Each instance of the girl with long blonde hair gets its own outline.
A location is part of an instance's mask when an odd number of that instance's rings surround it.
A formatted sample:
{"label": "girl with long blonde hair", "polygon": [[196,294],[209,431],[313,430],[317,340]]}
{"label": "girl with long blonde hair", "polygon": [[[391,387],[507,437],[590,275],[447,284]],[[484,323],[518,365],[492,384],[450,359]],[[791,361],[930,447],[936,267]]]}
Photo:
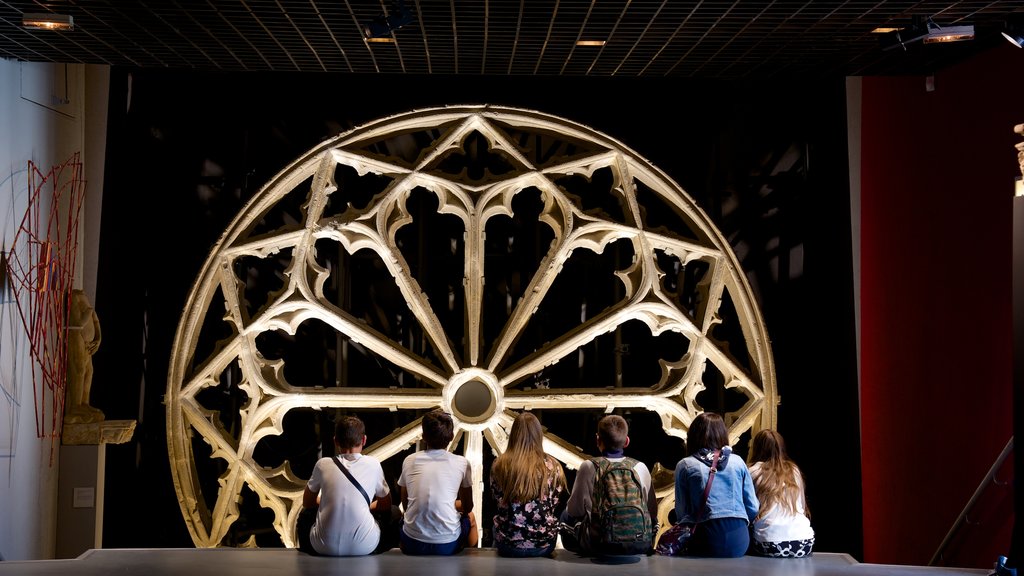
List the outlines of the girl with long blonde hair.
{"label": "girl with long blonde hair", "polygon": [[506,450],[493,461],[489,484],[498,506],[493,523],[493,541],[499,555],[513,557],[548,556],[552,554],[558,534],[558,509],[565,500],[566,480],[561,463],[543,451],[543,432],[540,422],[532,413],[523,411],[513,421]]}
{"label": "girl with long blonde hair", "polygon": [[814,533],[810,521],[810,514],[806,501],[803,478],[799,468],[788,456],[783,438],[776,430],[763,429],[755,436],[752,444],[750,457],[751,463],[750,472],[760,504],[760,510],[752,525],[751,554],[772,557],[803,557],[813,553]]}

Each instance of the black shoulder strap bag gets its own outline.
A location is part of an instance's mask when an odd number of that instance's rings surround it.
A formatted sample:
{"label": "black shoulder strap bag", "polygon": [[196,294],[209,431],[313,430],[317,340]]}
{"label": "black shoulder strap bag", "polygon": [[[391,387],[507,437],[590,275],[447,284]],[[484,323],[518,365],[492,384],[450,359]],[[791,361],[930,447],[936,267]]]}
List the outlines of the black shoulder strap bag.
{"label": "black shoulder strap bag", "polygon": [[[666,530],[658,540],[655,550],[655,554],[668,556],[685,555],[687,551],[687,546],[697,526],[698,522],[679,522]],[[698,518],[706,512],[707,501],[710,490],[717,471],[717,467],[721,454],[721,450],[715,450],[713,458],[698,514]]]}
{"label": "black shoulder strap bag", "polygon": [[371,500],[365,491],[343,464],[339,460],[338,456],[334,456],[333,459],[336,464],[339,468],[358,490],[366,500],[369,506]]}

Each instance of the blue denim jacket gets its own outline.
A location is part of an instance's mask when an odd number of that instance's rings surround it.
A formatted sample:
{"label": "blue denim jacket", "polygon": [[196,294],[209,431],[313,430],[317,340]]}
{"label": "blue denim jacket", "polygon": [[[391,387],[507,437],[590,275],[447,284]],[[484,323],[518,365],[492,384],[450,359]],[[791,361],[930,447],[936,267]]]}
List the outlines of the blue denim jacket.
{"label": "blue denim jacket", "polygon": [[759,511],[759,503],[748,468],[742,458],[734,454],[726,447],[719,462],[719,466],[708,497],[707,513],[698,515],[710,469],[710,462],[705,463],[694,456],[687,456],[678,462],[675,469],[675,509],[677,522],[686,521],[691,522],[719,518],[740,518],[749,522],[753,521]]}

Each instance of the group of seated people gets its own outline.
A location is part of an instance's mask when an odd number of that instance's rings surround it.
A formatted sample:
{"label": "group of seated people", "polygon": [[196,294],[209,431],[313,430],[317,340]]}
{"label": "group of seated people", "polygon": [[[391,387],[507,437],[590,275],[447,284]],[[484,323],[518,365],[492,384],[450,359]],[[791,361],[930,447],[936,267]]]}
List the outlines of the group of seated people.
{"label": "group of seated people", "polygon": [[[455,434],[452,416],[437,408],[422,416],[423,449],[406,456],[397,482],[401,506],[394,502],[379,460],[361,453],[366,442],[365,425],[357,416],[341,416],[335,425],[335,456],[318,459],[305,489],[297,526],[299,549],[314,555],[353,556],[379,553],[397,547],[407,555],[451,555],[478,544],[479,532],[475,521],[472,471],[467,459],[447,450]],[[654,553],[658,542],[657,503],[650,471],[643,462],[624,456],[629,443],[628,424],[620,415],[606,414],[599,422],[595,441],[601,456],[582,461],[570,492],[562,464],[543,450],[543,431],[537,416],[525,410],[515,417],[505,451],[494,459],[488,486],[497,504],[491,531],[493,545],[499,555],[507,557],[553,556],[560,536],[563,548],[584,555]],[[681,554],[706,557],[737,557],[748,554],[772,557],[800,557],[812,554],[814,539],[800,470],[787,456],[782,437],[774,430],[760,430],[752,440],[749,468],[740,455],[732,453],[724,420],[717,414],[708,411],[695,417],[686,436],[687,455],[675,467],[675,505],[671,521],[696,525]],[[615,483],[602,484],[610,469],[627,470],[624,475],[647,508],[637,513],[647,525],[638,530],[641,548],[611,548],[599,535],[614,532],[613,527],[601,526],[595,507],[604,510],[613,497],[604,492],[620,489]]]}

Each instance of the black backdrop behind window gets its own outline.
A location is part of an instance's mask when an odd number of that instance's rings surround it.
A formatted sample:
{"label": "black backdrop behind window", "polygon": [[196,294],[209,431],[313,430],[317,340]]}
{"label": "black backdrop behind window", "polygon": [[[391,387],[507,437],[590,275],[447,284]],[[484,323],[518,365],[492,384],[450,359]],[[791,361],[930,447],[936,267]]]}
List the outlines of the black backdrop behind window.
{"label": "black backdrop behind window", "polygon": [[[816,550],[861,555],[858,417],[844,80],[803,84],[691,82],[620,78],[381,76],[263,74],[229,75],[114,69],[112,81],[96,304],[105,339],[94,359],[97,384],[91,402],[112,419],[139,419],[134,439],[127,444],[108,446],[103,547],[192,547],[177,501],[168,462],[163,399],[173,338],[190,288],[213,244],[249,198],[280,169],[319,142],[374,119],[414,109],[453,104],[497,104],[533,109],[585,124],[626,144],[677,181],[709,215],[732,245],[757,296],[771,336],[780,398],[778,421],[792,456],[804,470],[817,538]],[[645,420],[632,428],[630,455],[674,468],[678,448],[645,444]],[[391,431],[370,429],[371,439]],[[592,443],[582,437],[574,442],[587,448]]]}

